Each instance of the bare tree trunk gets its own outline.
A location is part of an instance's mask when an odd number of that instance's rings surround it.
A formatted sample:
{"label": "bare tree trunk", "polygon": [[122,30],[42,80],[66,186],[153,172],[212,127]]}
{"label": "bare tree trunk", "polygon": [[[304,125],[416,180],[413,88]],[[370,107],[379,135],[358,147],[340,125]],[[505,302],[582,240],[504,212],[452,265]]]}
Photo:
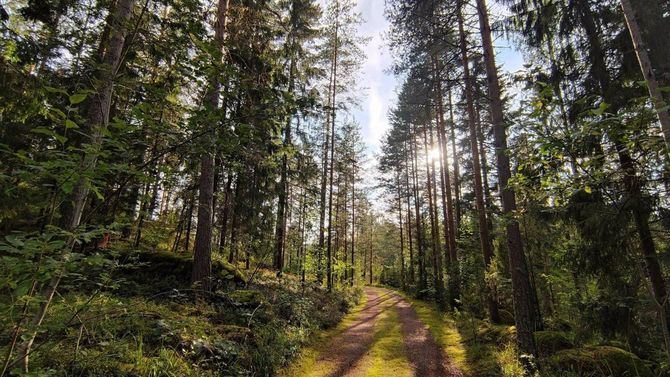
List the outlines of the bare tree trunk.
{"label": "bare tree trunk", "polygon": [[239,221],[240,215],[236,212],[238,212],[238,202],[240,198],[242,187],[242,182],[239,172],[236,177],[235,186],[235,191],[233,201],[231,201],[232,217],[231,229],[230,248],[228,258],[229,263],[237,262],[238,254],[238,243]]}
{"label": "bare tree trunk", "polygon": [[187,221],[187,225],[185,239],[185,244],[184,249],[185,253],[188,253],[190,249],[190,240],[191,236],[192,224],[194,205],[195,198],[193,193],[191,193],[189,200],[189,208],[187,212],[188,214]]}
{"label": "bare tree trunk", "polygon": [[423,220],[421,214],[420,207],[418,183],[418,162],[415,130],[412,130],[412,139],[410,146],[412,157],[412,162],[413,166],[412,173],[413,182],[414,202],[416,221],[416,225],[418,256],[418,262],[419,278],[418,291],[421,295],[427,288],[427,277],[425,265],[425,246],[423,240],[422,222]]}
{"label": "bare tree trunk", "polygon": [[[214,155],[207,149],[201,154],[199,186],[198,216],[194,253],[194,258],[191,281],[205,291],[210,291],[212,287],[211,282],[211,262],[214,188]],[[227,23],[228,0],[219,0],[215,28],[214,42],[219,52],[223,48]],[[217,71],[209,80],[209,87],[204,99],[205,105],[213,110],[219,108],[220,82]],[[212,129],[206,133],[213,140],[214,133]]]}
{"label": "bare tree trunk", "polygon": [[[355,188],[356,176],[356,169],[354,166],[352,173],[352,218],[351,241],[351,275],[350,286],[353,286],[355,282],[355,245],[356,223],[355,210],[356,202],[355,198],[356,194]],[[346,255],[346,249],[345,252]]]}
{"label": "bare tree trunk", "polygon": [[518,222],[513,216],[516,209],[516,202],[515,193],[509,185],[509,180],[511,176],[509,158],[507,154],[507,144],[503,112],[503,106],[492,41],[487,9],[485,0],[477,0],[477,5],[480,29],[483,45],[483,52],[487,75],[490,109],[495,147],[500,194],[503,214],[506,218],[506,223],[509,259],[512,281],[515,320],[517,331],[517,342],[520,353],[537,355],[537,350],[534,339],[533,333],[537,326],[537,314],[533,305],[535,293],[530,281]]}
{"label": "bare tree trunk", "polygon": [[[439,75],[436,78],[436,99],[438,106],[437,133],[441,156],[440,162],[443,218],[443,224],[445,236],[445,242],[448,252],[445,257],[449,262],[448,268],[449,276],[449,283],[448,283],[450,303],[452,307],[457,307],[460,300],[460,282],[458,260],[458,256],[456,244],[454,216],[450,176],[449,171],[449,162],[447,152],[447,139],[446,135],[441,81]],[[436,72],[440,72],[439,60],[435,58],[435,64]]]}
{"label": "bare tree trunk", "polygon": [[448,101],[450,120],[450,129],[453,158],[454,182],[454,208],[455,212],[454,227],[454,237],[457,238],[459,231],[461,219],[461,210],[460,201],[461,197],[460,186],[460,177],[459,154],[456,144],[455,124],[453,107],[451,87],[448,88]]}
{"label": "bare tree trunk", "polygon": [[179,220],[175,234],[175,239],[171,250],[175,254],[178,250],[179,242],[181,238],[183,231],[184,223],[185,219],[184,218],[187,206],[187,204],[183,202],[182,208],[179,214]]}
{"label": "bare tree trunk", "polygon": [[210,291],[212,287],[211,282],[211,251],[213,198],[214,182],[214,157],[206,151],[201,158],[201,166],[200,170],[197,221],[194,250],[194,260],[191,279],[192,283],[196,285],[201,289],[205,291]]}
{"label": "bare tree trunk", "polygon": [[331,63],[330,74],[328,88],[328,95],[326,120],[324,132],[325,139],[324,144],[322,158],[322,171],[320,189],[319,231],[317,257],[317,281],[322,284],[323,280],[323,253],[325,245],[325,225],[326,203],[327,186],[328,180],[330,141],[331,137],[330,132],[330,124],[332,112],[328,109],[332,106],[332,93],[334,90],[334,86],[333,82],[334,78],[333,70],[334,64],[334,59]]}
{"label": "bare tree trunk", "polygon": [[300,239],[300,243],[299,247],[300,255],[299,261],[300,265],[299,269],[301,277],[301,281],[304,285],[305,279],[306,271],[305,261],[306,263],[305,235],[305,221],[307,208],[306,191],[303,187],[302,192],[300,209],[301,207],[300,218],[301,216]]}
{"label": "bare tree trunk", "polygon": [[338,43],[339,21],[340,20],[336,19],[334,38],[333,65],[333,79],[331,109],[331,126],[330,133],[331,137],[330,150],[330,159],[329,190],[328,213],[328,229],[327,252],[327,287],[328,291],[331,291],[333,287],[332,264],[332,208],[334,169],[335,136],[336,104],[337,80],[338,52]]}
{"label": "bare tree trunk", "polygon": [[[433,142],[432,133],[432,129],[428,131],[427,127],[423,127],[424,148],[427,184],[427,191],[429,208],[429,217],[431,225],[431,232],[433,256],[434,281],[436,293],[436,301],[441,310],[444,306],[444,288],[442,274],[442,252],[439,237],[439,230],[436,205],[436,196],[434,195],[435,187],[435,166],[434,159],[429,160],[429,150],[428,148],[429,142],[432,149]],[[430,132],[430,143],[428,139],[428,132]]]}
{"label": "bare tree trunk", "polygon": [[405,184],[407,191],[406,199],[407,213],[407,227],[409,246],[409,267],[410,271],[409,275],[411,284],[414,285],[415,283],[414,258],[414,249],[412,231],[411,205],[410,200],[411,194],[410,194],[409,171],[409,163],[407,160],[410,158],[408,154],[405,159],[405,164],[404,168],[405,174]]}
{"label": "bare tree trunk", "polygon": [[369,261],[368,265],[369,271],[369,284],[372,285],[373,283],[373,251],[372,238],[371,240],[370,238],[368,248],[369,246]]}
{"label": "bare tree trunk", "polygon": [[150,182],[146,182],[144,188],[141,199],[137,222],[137,228],[135,232],[135,236],[133,242],[133,247],[137,248],[140,244],[142,231],[145,217],[147,202],[146,197],[150,188]]}
{"label": "bare tree trunk", "polygon": [[[481,159],[481,172],[483,180],[483,190],[485,205],[489,214],[493,214],[493,199],[488,178],[489,176],[489,169],[487,153],[484,134],[482,128],[480,109],[478,102],[475,108],[476,120],[477,138]],[[487,216],[487,224],[490,233],[494,231],[493,224],[491,216]],[[497,296],[497,291],[493,293]],[[491,244],[491,249],[493,249],[493,245]],[[488,241],[492,243],[492,239]]]}
{"label": "bare tree trunk", "polygon": [[[458,0],[458,21],[460,45],[462,60],[465,89],[472,156],[473,171],[475,198],[478,217],[480,240],[480,244],[483,254],[486,272],[490,269],[493,257],[493,253],[491,246],[486,213],[486,208],[484,203],[479,151],[477,140],[476,121],[476,116],[474,108],[473,89],[473,79],[470,73],[469,60],[466,35],[465,35],[463,15],[463,0]],[[490,320],[494,323],[500,323],[497,300],[494,295],[495,290],[491,285],[487,283],[488,288],[487,301]]]}
{"label": "bare tree trunk", "polygon": [[[340,230],[341,224],[340,214],[341,206],[342,191],[343,191],[346,192],[346,187],[342,190],[341,187],[342,174],[338,173],[337,180],[333,187],[331,187],[331,191],[335,187],[339,188],[335,194],[335,203],[334,205],[335,209],[333,219],[334,217],[334,228],[333,232],[335,233],[331,257],[332,255],[333,262],[337,261],[338,253],[340,249],[340,243],[341,239],[340,237],[342,233]],[[334,285],[335,280],[334,271],[330,272],[333,276],[332,280]],[[346,236],[346,231],[344,232],[345,236]],[[332,263],[331,266],[332,269]]]}
{"label": "bare tree trunk", "polygon": [[222,211],[220,223],[220,228],[219,251],[221,253],[223,254],[226,243],[227,232],[229,216],[230,212],[232,188],[232,169],[229,170],[226,182],[224,201],[222,207]]}
{"label": "bare tree trunk", "polygon": [[[646,82],[651,99],[658,116],[665,143],[666,149],[670,149],[670,115],[652,65],[647,49],[644,37],[637,21],[635,9],[632,6],[630,0],[621,0],[621,4],[625,18],[635,50],[643,76]],[[668,38],[666,37],[657,36],[660,38]]]}
{"label": "bare tree trunk", "polygon": [[[275,235],[274,267],[281,275],[284,264],[284,245],[287,222],[286,219],[287,195],[288,179],[288,157],[286,153],[282,156],[281,175],[279,186],[278,208]],[[284,144],[284,148],[287,149],[292,145],[291,136],[291,126],[293,115],[292,112],[288,118],[285,130]],[[291,58],[288,91],[291,95],[294,90],[294,82],[295,58]]]}
{"label": "bare tree trunk", "polygon": [[[347,280],[349,270],[348,269],[348,215],[347,211],[348,193],[348,181],[345,176],[345,188],[343,193],[337,196],[340,197],[341,195],[343,201],[342,205],[343,207],[342,214],[344,218],[343,221],[343,246],[344,256],[343,260],[345,268],[344,269],[344,275],[342,281],[343,282]],[[336,237],[340,238],[339,231]],[[336,249],[339,250],[339,243]],[[336,220],[338,217],[336,214]],[[338,185],[339,188],[339,182]],[[339,203],[339,197],[338,200]]]}
{"label": "bare tree trunk", "polygon": [[401,288],[404,292],[406,290],[405,273],[404,244],[404,231],[403,227],[402,204],[402,195],[399,174],[400,176],[400,171],[396,171],[396,176],[398,195],[398,217],[399,221],[400,241],[400,252],[401,274]]}

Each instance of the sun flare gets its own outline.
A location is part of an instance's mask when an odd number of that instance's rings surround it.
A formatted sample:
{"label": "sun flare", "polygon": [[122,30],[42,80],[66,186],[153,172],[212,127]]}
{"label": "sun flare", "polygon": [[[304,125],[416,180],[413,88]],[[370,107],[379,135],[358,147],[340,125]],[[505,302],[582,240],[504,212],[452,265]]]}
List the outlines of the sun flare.
{"label": "sun flare", "polygon": [[441,155],[438,147],[435,147],[429,151],[428,154],[428,161],[437,161]]}

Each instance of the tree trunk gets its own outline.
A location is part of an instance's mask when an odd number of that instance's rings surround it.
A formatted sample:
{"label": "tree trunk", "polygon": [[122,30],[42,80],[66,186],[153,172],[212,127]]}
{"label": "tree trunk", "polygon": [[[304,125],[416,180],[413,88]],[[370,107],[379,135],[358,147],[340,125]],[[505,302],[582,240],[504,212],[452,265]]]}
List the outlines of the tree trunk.
{"label": "tree trunk", "polygon": [[[481,159],[481,172],[483,180],[482,181],[483,190],[485,205],[489,214],[493,214],[493,199],[488,178],[489,176],[489,170],[487,153],[484,134],[482,128],[481,116],[479,104],[477,103],[475,107],[476,121],[478,143]],[[494,230],[491,216],[487,216],[487,224],[490,234]],[[491,242],[491,249],[493,250],[492,240],[488,240]],[[497,291],[493,293],[497,296]]]}
{"label": "tree trunk", "polygon": [[[350,286],[353,286],[355,282],[355,242],[356,224],[355,209],[356,203],[355,199],[356,193],[355,189],[356,173],[355,166],[352,173],[352,209],[351,244],[351,274]],[[346,255],[346,249],[345,252]]]}
{"label": "tree trunk", "polygon": [[[445,257],[449,262],[448,266],[449,278],[448,286],[450,303],[452,307],[457,307],[460,300],[460,283],[458,259],[458,255],[456,245],[454,215],[451,186],[451,181],[449,171],[449,162],[447,152],[447,139],[446,135],[441,80],[438,75],[436,78],[436,96],[438,116],[437,133],[441,156],[440,164],[442,197],[443,223],[445,238],[445,242],[448,252]],[[438,59],[435,59],[435,63],[436,73],[441,71]]]}
{"label": "tree trunk", "polygon": [[225,193],[222,209],[220,224],[219,253],[223,253],[226,243],[227,232],[229,216],[230,212],[232,188],[232,169],[230,169],[227,178],[226,182]]}
{"label": "tree trunk", "polygon": [[[127,27],[135,2],[134,0],[119,0],[107,20],[106,27],[110,29],[107,47],[102,55],[102,68],[95,74],[99,85],[96,89],[96,93],[89,102],[86,117],[86,127],[92,131],[89,147],[83,157],[79,169],[82,173],[64,209],[60,227],[69,231],[73,231],[79,227],[86,202],[90,189],[89,173],[94,171],[101,151],[109,119],[115,77],[122,60],[122,54]],[[31,323],[32,328],[37,329],[42,323],[62,277],[62,272],[57,272],[40,294],[42,301]],[[26,372],[28,372],[30,351],[37,335],[37,331],[32,330],[18,348],[21,361]],[[69,257],[69,251],[62,256],[62,260],[66,261]],[[69,243],[74,244],[73,240]]]}
{"label": "tree trunk", "polygon": [[190,249],[190,240],[191,236],[192,224],[194,204],[195,198],[194,200],[194,195],[192,192],[189,199],[189,206],[187,218],[187,224],[184,249],[185,253],[188,253]]}
{"label": "tree trunk", "polygon": [[[214,188],[214,155],[207,148],[201,155],[199,184],[198,217],[194,253],[194,260],[191,278],[192,284],[199,284],[199,287],[205,291],[211,291],[211,262]],[[219,52],[223,47],[227,22],[228,0],[219,0],[218,5],[214,42]],[[204,99],[205,105],[213,110],[219,108],[220,82],[217,70],[209,79],[209,87]],[[214,135],[213,130],[204,134],[212,139]],[[209,139],[206,143],[212,143]]]}
{"label": "tree trunk", "polygon": [[[343,191],[346,192],[346,186],[342,191],[341,187],[342,174],[338,173],[337,180],[335,184],[331,188],[332,191],[334,187],[338,187],[338,192],[334,195],[336,196],[335,201],[334,207],[335,209],[333,219],[334,217],[334,231],[333,229],[334,237],[332,251],[331,256],[333,260],[331,263],[331,269],[332,267],[332,263],[337,261],[338,253],[340,249],[340,237],[342,233],[339,228],[341,227],[340,215],[342,192]],[[331,272],[333,283],[334,284],[335,280],[334,271]],[[346,236],[346,231],[344,232],[345,236]]]}
{"label": "tree trunk", "polygon": [[[343,221],[343,257],[344,255],[343,262],[345,267],[344,270],[344,275],[342,281],[343,282],[347,280],[349,270],[348,267],[348,216],[347,210],[348,198],[348,181],[345,177],[345,191],[341,194],[343,203],[343,209],[342,213],[344,218]],[[338,233],[338,239],[339,237],[339,231]],[[339,247],[335,250],[339,250]],[[336,219],[338,218],[336,215]]]}
{"label": "tree trunk", "polygon": [[[412,231],[411,206],[410,194],[409,171],[409,161],[408,163],[409,153],[405,159],[405,164],[404,168],[405,174],[405,184],[407,192],[406,198],[407,214],[407,228],[409,248],[409,275],[411,284],[414,285],[415,283],[414,258],[414,249]],[[406,146],[405,150],[410,149]]]}
{"label": "tree trunk", "polygon": [[369,284],[372,285],[373,283],[373,251],[372,238],[371,240],[370,238],[368,248],[369,246],[369,261],[368,265],[369,271]]}
{"label": "tree trunk", "polygon": [[[493,253],[491,246],[486,213],[486,208],[484,203],[480,162],[479,151],[477,140],[476,121],[476,116],[474,108],[473,89],[474,84],[470,72],[467,42],[464,28],[463,11],[463,0],[458,0],[458,21],[460,45],[462,60],[466,100],[472,158],[475,198],[478,217],[478,221],[480,238],[480,244],[483,254],[486,272],[490,269],[493,257]],[[497,300],[494,295],[495,289],[491,285],[487,283],[488,288],[487,301],[490,321],[494,323],[500,323]]]}
{"label": "tree trunk", "polygon": [[181,238],[183,232],[184,222],[185,221],[184,217],[186,212],[187,204],[183,202],[182,208],[179,214],[179,219],[177,227],[175,234],[175,239],[171,250],[175,254],[178,250],[179,242]]}
{"label": "tree trunk", "polygon": [[299,247],[300,255],[299,261],[300,265],[299,270],[301,277],[301,281],[304,285],[305,282],[306,268],[305,264],[306,260],[305,237],[305,221],[307,209],[307,204],[306,191],[303,187],[301,198],[301,211],[300,215],[301,219],[300,236],[300,243]]}
{"label": "tree trunk", "polygon": [[332,264],[332,207],[334,171],[335,170],[334,157],[335,147],[334,149],[335,139],[336,101],[337,83],[338,49],[338,42],[339,20],[336,19],[334,38],[333,65],[332,93],[331,110],[331,114],[330,118],[331,122],[330,135],[331,135],[330,152],[330,157],[329,188],[328,211],[328,228],[327,251],[327,287],[328,291],[331,291],[333,287]]}
{"label": "tree trunk", "polygon": [[[292,145],[291,136],[291,126],[293,115],[293,110],[288,118],[285,130],[284,145],[285,152],[282,157],[281,176],[279,185],[278,206],[276,227],[275,234],[274,261],[274,267],[281,275],[284,264],[284,260],[285,236],[287,223],[286,218],[288,175],[288,161],[287,150]],[[292,58],[290,64],[288,92],[293,95],[294,84],[295,58]]]}
{"label": "tree trunk", "polygon": [[[86,126],[92,133],[90,141],[90,147],[82,159],[80,166],[81,172],[90,172],[94,170],[97,164],[97,160],[100,153],[109,119],[115,77],[122,60],[122,55],[127,26],[135,0],[119,0],[108,18],[106,26],[110,29],[108,45],[101,57],[101,68],[97,73],[97,79],[100,84],[96,89],[96,94],[90,99],[86,115]],[[61,223],[61,227],[68,230],[73,230],[79,226],[84,208],[90,189],[90,184],[87,174],[83,173],[74,188],[70,198],[67,202],[71,207],[65,208]]]}
{"label": "tree trunk", "polygon": [[[428,131],[424,126],[423,129],[424,147],[426,171],[429,216],[431,227],[431,235],[433,254],[434,281],[436,293],[436,301],[440,309],[444,308],[444,288],[442,274],[442,252],[439,237],[439,229],[437,216],[435,189],[435,168],[434,159],[429,160],[429,142],[432,149],[433,142],[432,133],[432,129]],[[428,132],[430,132],[430,143],[428,139]]]}
{"label": "tree trunk", "polygon": [[[668,300],[667,289],[649,225],[649,212],[648,205],[642,193],[642,182],[636,171],[633,160],[628,151],[627,147],[621,140],[621,136],[611,130],[608,135],[614,144],[624,176],[623,181],[627,196],[627,204],[633,215],[640,240],[641,249],[647,273],[651,283],[654,298],[662,308],[666,326],[670,331],[670,307]],[[612,100],[613,90],[606,64],[600,37],[601,33],[598,29],[588,4],[583,4],[580,13],[582,24],[590,41],[590,51],[593,61],[593,73],[599,83],[601,94],[606,102],[613,105],[611,109],[615,112],[618,105]]]}
{"label": "tree trunk", "polygon": [[137,227],[134,238],[133,243],[133,247],[137,248],[140,244],[142,231],[144,223],[145,216],[147,211],[146,210],[147,202],[146,197],[150,188],[150,182],[146,182],[144,188],[140,205],[139,213],[137,221]]}
{"label": "tree trunk", "polygon": [[228,262],[231,263],[237,262],[238,254],[238,242],[237,238],[239,231],[239,221],[240,215],[238,214],[239,208],[238,204],[240,200],[242,187],[242,180],[239,172],[236,178],[235,185],[234,201],[231,201],[232,217],[231,229],[230,248],[228,258]]}
{"label": "tree trunk", "polygon": [[460,176],[459,155],[456,144],[455,124],[453,107],[451,87],[448,88],[448,101],[450,120],[450,129],[453,158],[454,182],[454,208],[455,212],[454,227],[454,238],[458,237],[461,219],[461,208],[460,201],[461,197],[460,188]]}
{"label": "tree trunk", "polygon": [[333,73],[334,59],[331,63],[330,74],[328,88],[328,99],[326,109],[326,120],[324,132],[325,138],[322,157],[322,171],[320,189],[319,231],[317,257],[317,281],[322,284],[323,280],[323,253],[325,245],[325,222],[327,185],[328,181],[330,141],[331,137],[330,132],[330,120],[332,113],[329,109],[332,105],[332,93],[334,89],[333,81],[334,77]]}
{"label": "tree trunk", "polygon": [[194,256],[194,260],[191,278],[192,283],[198,286],[198,288],[206,291],[210,291],[212,287],[211,282],[211,250],[213,197],[214,183],[214,158],[212,154],[205,152],[201,158],[201,163],[199,183],[199,190],[196,233],[195,237]]}
{"label": "tree trunk", "polygon": [[412,173],[413,182],[414,202],[416,221],[417,247],[418,249],[418,263],[419,277],[418,292],[421,296],[427,288],[427,277],[425,265],[425,246],[423,241],[422,222],[423,220],[421,214],[420,207],[418,183],[418,162],[415,129],[411,133],[412,140],[410,146],[412,157],[412,162],[413,166]]}
{"label": "tree trunk", "polygon": [[514,217],[516,209],[516,202],[515,193],[509,185],[509,180],[511,176],[503,114],[503,106],[492,41],[487,9],[485,0],[477,0],[478,15],[483,46],[484,59],[486,67],[491,118],[495,148],[502,210],[507,222],[506,227],[507,232],[508,250],[512,281],[515,320],[517,331],[517,342],[520,353],[537,355],[537,350],[534,339],[533,333],[537,326],[537,314],[534,309],[533,304],[534,291],[530,283],[518,221]]}
{"label": "tree trunk", "polygon": [[406,290],[405,273],[404,247],[404,235],[402,211],[402,195],[400,183],[399,172],[400,171],[396,171],[396,176],[398,195],[398,217],[399,221],[400,241],[400,253],[401,275],[401,288],[404,292]]}
{"label": "tree trunk", "polygon": [[[649,56],[644,38],[636,17],[636,13],[632,5],[630,0],[621,0],[621,4],[625,18],[644,79],[645,79],[650,96],[658,117],[665,142],[666,150],[670,149],[670,114],[665,102]],[[667,34],[666,37],[656,36],[660,38],[667,38]]]}

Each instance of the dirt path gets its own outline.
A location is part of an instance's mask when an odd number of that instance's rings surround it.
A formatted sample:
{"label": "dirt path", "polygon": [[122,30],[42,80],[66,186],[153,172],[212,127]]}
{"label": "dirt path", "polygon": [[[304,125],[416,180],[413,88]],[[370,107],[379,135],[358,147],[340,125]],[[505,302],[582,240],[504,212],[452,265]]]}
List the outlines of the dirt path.
{"label": "dirt path", "polygon": [[428,329],[420,320],[416,312],[411,308],[411,304],[404,299],[396,304],[402,326],[402,330],[406,352],[408,357],[414,368],[415,376],[425,376],[429,377],[436,376],[462,377],[464,375],[449,360],[448,356],[432,337]]}
{"label": "dirt path", "polygon": [[332,371],[327,376],[349,376],[358,375],[356,365],[364,358],[374,339],[374,326],[381,313],[390,308],[399,301],[399,297],[392,292],[384,289],[369,287],[365,289],[366,301],[364,307],[354,314],[355,318],[352,325],[348,327],[330,341],[326,350],[317,360],[317,364],[327,364]]}
{"label": "dirt path", "polygon": [[[365,369],[368,364],[367,357],[375,339],[375,325],[384,312],[390,310],[395,310],[400,324],[404,354],[411,367],[412,375],[426,377],[461,377],[462,373],[449,362],[449,358],[431,336],[428,329],[421,321],[409,302],[392,291],[381,288],[366,287],[365,292],[367,300],[365,305],[358,311],[354,313],[353,323],[329,341],[317,359],[314,372],[320,375],[335,377],[344,376],[365,376],[371,374],[378,374],[386,376],[394,374],[392,370],[371,372]],[[378,337],[385,334],[377,334]]]}

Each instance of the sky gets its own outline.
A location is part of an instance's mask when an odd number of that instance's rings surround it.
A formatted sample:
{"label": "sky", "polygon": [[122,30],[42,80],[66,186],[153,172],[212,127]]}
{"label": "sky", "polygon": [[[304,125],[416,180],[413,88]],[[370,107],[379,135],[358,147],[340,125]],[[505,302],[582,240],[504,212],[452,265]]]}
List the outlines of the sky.
{"label": "sky", "polygon": [[[384,134],[389,127],[387,117],[389,110],[395,103],[397,89],[399,89],[400,81],[389,72],[393,62],[384,34],[389,29],[389,24],[384,15],[384,0],[358,0],[357,6],[365,21],[360,30],[361,34],[370,38],[370,42],[365,49],[367,53],[367,59],[364,63],[360,77],[359,85],[364,91],[361,96],[361,108],[353,111],[354,117],[361,126],[369,154],[373,155],[378,152],[381,140]],[[523,59],[521,55],[512,45],[510,41],[498,39],[495,44],[497,52],[497,61],[502,67],[503,71],[512,72],[519,70],[523,64]],[[492,11],[492,19],[502,16],[502,8],[493,4]]]}

